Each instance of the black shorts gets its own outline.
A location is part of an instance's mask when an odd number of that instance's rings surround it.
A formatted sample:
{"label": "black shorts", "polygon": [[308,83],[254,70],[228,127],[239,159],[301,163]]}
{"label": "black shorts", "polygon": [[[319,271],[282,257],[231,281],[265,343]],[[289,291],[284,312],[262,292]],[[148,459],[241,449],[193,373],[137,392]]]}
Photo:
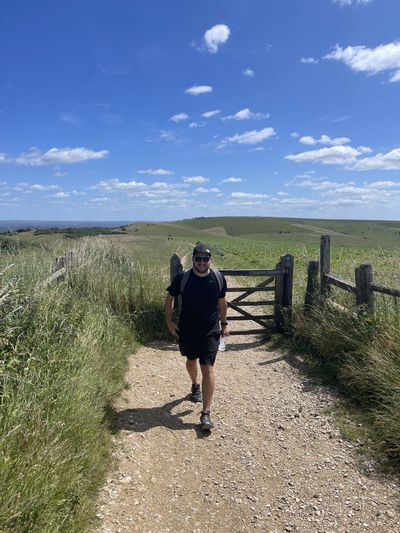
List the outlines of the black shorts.
{"label": "black shorts", "polygon": [[180,334],[179,339],[179,347],[181,354],[191,360],[199,359],[200,364],[213,366],[214,365],[218,349],[220,337],[220,331],[216,331],[211,333],[200,335]]}

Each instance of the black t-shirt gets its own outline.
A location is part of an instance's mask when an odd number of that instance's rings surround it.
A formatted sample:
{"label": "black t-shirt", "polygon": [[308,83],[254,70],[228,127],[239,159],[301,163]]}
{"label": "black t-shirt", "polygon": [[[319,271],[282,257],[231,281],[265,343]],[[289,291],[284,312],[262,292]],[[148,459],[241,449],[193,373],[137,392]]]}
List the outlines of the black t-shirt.
{"label": "black t-shirt", "polygon": [[[223,275],[223,285],[221,291],[215,275],[212,271],[205,277],[201,277],[197,275],[191,270],[182,294],[182,305],[180,314],[178,327],[182,332],[194,334],[202,334],[210,332],[218,328],[219,313],[218,310],[218,299],[225,297],[227,284]],[[170,295],[176,297],[181,293],[180,288],[183,273],[179,273],[174,279],[172,283],[167,289]]]}

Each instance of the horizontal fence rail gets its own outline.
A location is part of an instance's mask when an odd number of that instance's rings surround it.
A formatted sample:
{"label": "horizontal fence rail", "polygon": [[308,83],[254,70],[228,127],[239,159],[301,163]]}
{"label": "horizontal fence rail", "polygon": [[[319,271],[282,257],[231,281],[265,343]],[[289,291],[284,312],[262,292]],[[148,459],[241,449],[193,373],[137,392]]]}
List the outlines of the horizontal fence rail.
{"label": "horizontal fence rail", "polygon": [[275,276],[283,274],[282,270],[278,270],[274,269],[273,270],[263,269],[238,270],[219,269],[222,274],[226,275],[230,275],[235,277],[238,276]]}
{"label": "horizontal fence rail", "polygon": [[377,284],[372,283],[370,286],[372,291],[400,298],[400,290],[398,289],[391,288]]}
{"label": "horizontal fence rail", "polygon": [[225,290],[228,292],[238,292],[247,291],[250,293],[261,291],[268,292],[274,292],[276,288],[272,287],[229,287]]}
{"label": "horizontal fence rail", "polygon": [[355,284],[351,282],[346,281],[339,277],[332,274],[325,274],[325,278],[326,282],[330,285],[335,286],[351,293],[355,294],[357,293],[357,289]]}
{"label": "horizontal fence rail", "polygon": [[[320,243],[320,262],[312,261],[309,263],[306,295],[305,300],[305,311],[308,312],[312,307],[319,289],[319,293],[324,296],[329,296],[331,285],[355,295],[357,304],[360,308],[360,312],[372,314],[375,310],[374,299],[374,293],[379,293],[391,296],[395,298],[400,298],[400,290],[382,285],[374,283],[374,274],[372,265],[369,263],[364,263],[355,269],[355,282],[344,280],[330,272],[330,235],[322,235]],[[330,304],[336,308],[349,312],[349,310],[338,304],[330,301]],[[321,278],[318,281],[318,272]]]}

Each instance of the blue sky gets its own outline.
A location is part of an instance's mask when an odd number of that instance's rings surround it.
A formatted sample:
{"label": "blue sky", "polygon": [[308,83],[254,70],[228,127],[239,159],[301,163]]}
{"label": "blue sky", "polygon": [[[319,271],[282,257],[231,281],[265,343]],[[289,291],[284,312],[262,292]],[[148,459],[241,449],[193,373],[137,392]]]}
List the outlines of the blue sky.
{"label": "blue sky", "polygon": [[0,219],[105,220],[172,220],[195,216],[250,215],[328,218],[400,219],[400,0],[225,0],[194,2],[155,0],[140,1],[70,0],[3,0],[0,22]]}

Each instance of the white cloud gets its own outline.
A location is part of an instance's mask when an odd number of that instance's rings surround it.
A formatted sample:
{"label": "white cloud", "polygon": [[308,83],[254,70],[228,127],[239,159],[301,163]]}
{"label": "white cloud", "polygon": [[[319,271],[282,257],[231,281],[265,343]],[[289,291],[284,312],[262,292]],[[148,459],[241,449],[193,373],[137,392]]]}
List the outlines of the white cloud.
{"label": "white cloud", "polygon": [[57,185],[49,185],[33,184],[32,186],[31,184],[31,189],[37,191],[47,191],[56,189],[61,188]]}
{"label": "white cloud", "polygon": [[160,168],[158,169],[146,169],[138,170],[138,174],[142,174],[157,175],[161,176],[166,175],[171,175],[176,173],[173,171],[167,170]]}
{"label": "white cloud", "polygon": [[51,166],[65,164],[71,164],[78,163],[94,159],[101,159],[107,156],[109,152],[108,150],[93,151],[85,148],[53,148],[44,153],[34,147],[28,153],[22,154],[14,159],[13,160],[17,165],[36,166]]}
{"label": "white cloud", "polygon": [[127,182],[122,182],[118,179],[111,179],[107,180],[103,180],[98,183],[94,186],[89,188],[91,189],[114,190],[125,190],[138,189],[142,188],[147,187],[145,183],[141,182],[137,182],[134,180]]}
{"label": "white cloud", "polygon": [[108,201],[108,198],[106,197],[98,197],[91,199],[90,202],[93,203],[104,203]]}
{"label": "white cloud", "polygon": [[252,145],[261,143],[268,139],[276,134],[275,130],[271,127],[260,130],[254,130],[246,132],[242,134],[236,134],[230,137],[226,137],[218,147],[223,147],[230,143],[235,143],[248,145]]}
{"label": "white cloud", "polygon": [[224,24],[217,24],[211,28],[206,31],[203,38],[206,49],[211,53],[217,53],[219,46],[227,42],[230,34],[230,30],[228,26]]}
{"label": "white cloud", "polygon": [[319,63],[319,59],[318,59],[311,57],[302,57],[300,60],[301,63],[306,64],[317,64]]}
{"label": "white cloud", "polygon": [[210,118],[220,113],[222,111],[218,110],[211,110],[213,111],[208,111],[203,113],[201,116],[205,118]]}
{"label": "white cloud", "polygon": [[[284,185],[287,187],[294,185],[297,187],[308,188],[314,191],[322,191],[330,189],[342,186],[339,182],[334,182],[326,178],[320,178],[318,179],[306,174],[302,175],[297,175],[294,179]],[[354,182],[349,182],[350,186],[354,184]]]}
{"label": "white cloud", "polygon": [[301,135],[296,132],[293,132],[289,135],[293,138],[299,138],[300,136]]}
{"label": "white cloud", "polygon": [[252,193],[238,192],[234,192],[229,195],[233,198],[246,199],[258,199],[267,198],[270,196],[269,195],[258,193]]}
{"label": "white cloud", "polygon": [[202,85],[200,86],[193,86],[185,90],[186,93],[194,96],[202,94],[211,93],[213,90],[213,86]]}
{"label": "white cloud", "polygon": [[168,189],[170,186],[168,183],[164,182],[154,182],[154,183],[150,185],[151,189],[164,190]]}
{"label": "white cloud", "polygon": [[308,189],[313,193],[318,195],[318,199],[312,201],[318,201],[321,209],[333,208],[342,206],[347,207],[358,206],[364,209],[383,209],[387,207],[394,209],[399,205],[400,199],[400,181],[385,181],[365,182],[359,185],[351,181],[341,183],[328,180],[324,178],[320,179],[298,176],[289,184]]}
{"label": "white cloud", "polygon": [[368,187],[369,188],[377,188],[381,189],[394,188],[400,187],[400,181],[379,181],[375,182],[371,182],[371,183],[364,182],[364,186]]}
{"label": "white cloud", "polygon": [[242,201],[230,201],[225,203],[226,207],[227,206],[238,208],[245,207],[260,206],[262,202],[258,201],[246,201],[240,200]]}
{"label": "white cloud", "polygon": [[189,128],[199,128],[204,127],[208,124],[205,122],[199,122],[201,123],[196,122],[192,122],[189,124]]}
{"label": "white cloud", "polygon": [[349,169],[362,171],[369,170],[400,170],[400,147],[385,153],[379,153],[373,156],[359,158],[364,154],[373,151],[367,147],[361,147],[355,148],[348,146],[334,146],[334,147],[308,151],[293,155],[286,156],[287,159],[297,162],[319,162],[325,164],[329,164],[346,165]]}
{"label": "white cloud", "polygon": [[247,68],[242,71],[242,74],[247,77],[254,77],[255,75],[255,73],[252,69],[248,68]]}
{"label": "white cloud", "polygon": [[313,150],[292,155],[285,156],[285,159],[297,162],[319,162],[325,164],[348,165],[354,164],[359,156],[365,153],[371,152],[371,149],[367,147],[361,147],[355,148],[348,146],[335,146],[328,148],[322,148],[318,150]]}
{"label": "white cloud", "polygon": [[169,120],[178,123],[187,120],[189,117],[190,116],[186,113],[179,113],[170,117]]}
{"label": "white cloud", "polygon": [[346,137],[342,137],[332,138],[327,135],[322,135],[319,140],[311,136],[304,136],[299,139],[299,142],[303,144],[310,145],[320,144],[330,146],[336,146],[346,144],[352,140]]}
{"label": "white cloud", "polygon": [[266,119],[270,117],[271,116],[267,113],[252,113],[248,107],[237,112],[236,114],[223,117],[222,120],[226,121],[227,120],[237,120],[258,119]]}
{"label": "white cloud", "polygon": [[389,71],[391,74],[389,81],[393,82],[400,81],[400,42],[391,42],[393,43],[379,45],[375,48],[368,48],[365,46],[350,46],[343,48],[337,45],[334,51],[324,57],[325,59],[341,61],[354,70],[358,72],[365,72],[372,75],[376,74],[380,72]]}
{"label": "white cloud", "polygon": [[58,192],[54,194],[54,197],[57,198],[66,198],[70,196],[70,193],[66,192]]}
{"label": "white cloud", "polygon": [[205,183],[210,181],[209,179],[202,176],[190,176],[186,177],[183,177],[183,181],[186,183],[196,184],[200,184]]}
{"label": "white cloud", "polygon": [[396,71],[392,75],[389,80],[391,82],[396,82],[400,81],[400,69]]}
{"label": "white cloud", "polygon": [[59,185],[49,184],[50,185],[37,184],[33,184],[25,182],[21,182],[23,183],[18,183],[16,187],[14,187],[14,190],[21,191],[31,191],[29,192],[37,191],[41,192],[45,191],[49,191],[59,189],[60,187]]}
{"label": "white cloud", "polygon": [[349,6],[354,4],[355,5],[365,5],[373,1],[371,0],[332,0],[332,3],[336,3],[340,5],[340,7]]}
{"label": "white cloud", "polygon": [[225,183],[239,183],[245,181],[242,178],[238,177],[228,177],[230,178],[223,179],[222,182]]}
{"label": "white cloud", "polygon": [[356,170],[374,170],[378,169],[393,170],[400,170],[400,147],[385,154],[381,153],[371,157],[367,157],[360,160],[355,163],[352,168]]}
{"label": "white cloud", "polygon": [[213,188],[207,189],[203,187],[199,187],[201,188],[197,188],[192,192],[200,194],[207,193],[217,193],[222,192],[217,188]]}

